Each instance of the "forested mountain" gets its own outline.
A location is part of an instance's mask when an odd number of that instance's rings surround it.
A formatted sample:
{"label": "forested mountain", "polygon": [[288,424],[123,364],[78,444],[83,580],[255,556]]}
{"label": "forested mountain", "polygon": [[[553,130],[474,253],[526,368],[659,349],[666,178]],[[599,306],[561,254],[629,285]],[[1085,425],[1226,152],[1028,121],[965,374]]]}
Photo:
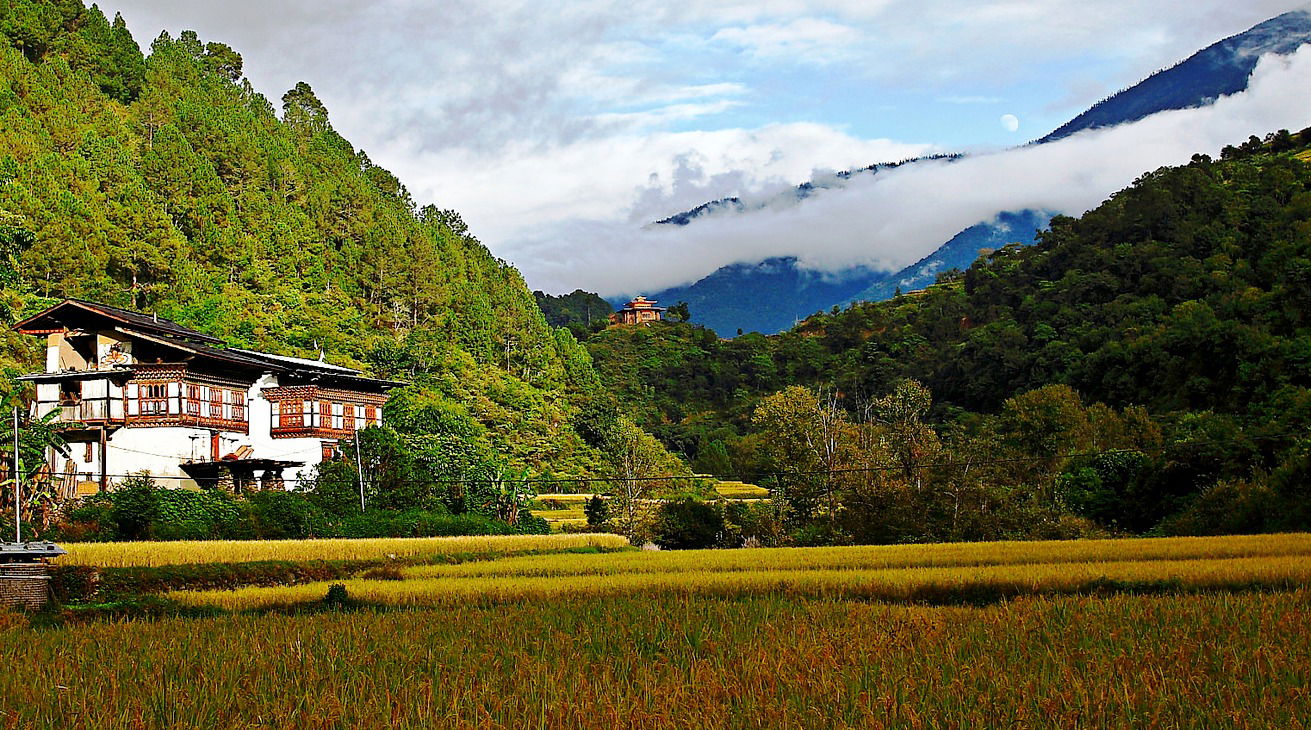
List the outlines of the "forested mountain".
{"label": "forested mountain", "polygon": [[569,294],[555,296],[534,290],[533,295],[548,324],[554,327],[566,327],[578,337],[582,338],[608,324],[608,317],[614,310],[610,303],[595,294],[578,289]]}
{"label": "forested mountain", "polygon": [[1261,56],[1267,54],[1290,54],[1311,40],[1311,11],[1304,9],[1286,13],[1261,23],[1244,32],[1218,42],[1200,51],[1172,67],[1158,71],[1138,84],[1110,96],[1037,141],[1041,143],[1058,140],[1084,130],[1111,126],[1136,121],[1161,111],[1206,106],[1221,96],[1233,94],[1246,89],[1251,74]]}
{"label": "forested mountain", "polygon": [[[1117,439],[1095,436],[1096,408],[1109,409],[1156,435],[1131,447],[1142,459],[1128,472],[1066,460],[1050,476],[1069,485],[1081,468],[1101,469],[1100,507],[1085,506],[1084,515],[1139,531],[1163,524],[1183,532],[1311,525],[1306,499],[1311,394],[1311,128],[1293,136],[1284,131],[1226,149],[1220,161],[1198,154],[1189,165],[1151,172],[1079,219],[1056,217],[1034,246],[1006,246],[921,292],[813,317],[786,334],[722,342],[707,330],[688,325],[605,331],[587,342],[605,385],[642,410],[643,421],[699,467],[768,474],[758,407],[796,383],[828,389],[848,417],[859,420],[908,381],[922,384],[934,404],[925,414],[940,437],[1001,455],[1018,418],[1039,417],[1065,450],[1105,448]],[[1044,451],[1037,431],[1024,459]],[[1087,435],[1061,443],[1062,427]]]}
{"label": "forested mountain", "polygon": [[[202,41],[194,32],[159,36],[144,57],[123,22],[75,0],[3,0],[0,11],[0,234],[6,263],[4,311],[9,321],[61,297],[78,297],[155,313],[223,339],[227,344],[360,366],[377,375],[412,380],[417,385],[394,400],[414,435],[430,436],[432,463],[455,464],[452,448],[538,472],[605,473],[612,461],[595,429],[585,441],[574,429],[579,404],[596,386],[588,355],[566,330],[549,327],[517,271],[476,241],[456,212],[416,203],[399,180],[333,130],[329,112],[303,82],[272,103],[243,79],[241,55],[223,43]],[[6,342],[10,370],[35,366],[31,345],[11,336]]]}
{"label": "forested mountain", "polygon": [[939,273],[968,267],[983,250],[1000,248],[1011,243],[1032,244],[1039,230],[1045,228],[1052,215],[1030,210],[999,214],[994,219],[971,226],[950,239],[931,254],[902,270],[890,272],[859,266],[832,273],[803,268],[795,257],[776,257],[752,264],[742,263],[725,266],[690,285],[653,292],[651,296],[661,301],[687,301],[694,321],[725,337],[733,337],[738,331],[773,334],[787,330],[811,314],[863,301],[879,301],[932,284]]}
{"label": "forested mountain", "polygon": [[[860,267],[830,273],[810,272],[795,266],[795,257],[776,257],[762,262],[744,261],[725,266],[690,284],[648,294],[667,301],[685,300],[692,304],[693,320],[716,330],[721,336],[732,336],[737,329],[773,334],[791,326],[796,317],[857,301],[877,301],[931,283],[933,272],[968,266],[979,248],[993,248],[1012,242],[1031,243],[1033,231],[1046,225],[1029,211],[997,211],[999,221],[982,221],[968,228],[917,263],[899,272],[879,272]],[[1160,111],[1205,106],[1221,96],[1244,90],[1261,54],[1290,54],[1311,40],[1311,11],[1301,10],[1286,13],[1215,44],[1125,90],[1105,99],[1034,143],[1054,142],[1082,130],[1133,122]],[[866,167],[800,186],[794,191],[748,205],[734,197],[712,202],[659,221],[663,224],[689,225],[701,217],[747,214],[766,207],[795,205],[818,193],[838,194],[848,179],[895,168],[904,162]],[[746,309],[739,304],[747,292],[766,290],[772,294]],[[1006,220],[1027,217],[1033,219],[1015,227],[1006,225]],[[961,241],[985,238],[962,248]],[[925,159],[957,159],[958,154]]]}

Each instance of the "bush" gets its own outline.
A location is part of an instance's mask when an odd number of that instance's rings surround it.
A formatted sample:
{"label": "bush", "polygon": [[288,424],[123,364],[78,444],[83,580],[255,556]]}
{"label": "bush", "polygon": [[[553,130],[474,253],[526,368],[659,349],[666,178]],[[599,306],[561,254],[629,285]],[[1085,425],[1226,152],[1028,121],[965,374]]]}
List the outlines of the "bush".
{"label": "bush", "polygon": [[725,535],[725,524],[723,516],[715,505],[702,502],[688,497],[662,503],[657,518],[655,542],[663,549],[701,549],[717,546]]}
{"label": "bush", "polygon": [[587,521],[588,528],[597,528],[603,526],[609,517],[609,506],[605,500],[598,495],[593,495],[585,504],[584,511]]}

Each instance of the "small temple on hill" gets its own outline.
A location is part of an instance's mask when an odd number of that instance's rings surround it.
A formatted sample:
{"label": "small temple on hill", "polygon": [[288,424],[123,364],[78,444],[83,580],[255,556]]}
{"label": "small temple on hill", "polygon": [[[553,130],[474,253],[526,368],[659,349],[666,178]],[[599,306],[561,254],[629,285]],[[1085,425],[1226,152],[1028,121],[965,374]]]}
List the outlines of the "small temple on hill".
{"label": "small temple on hill", "polygon": [[643,296],[637,296],[623,307],[610,315],[610,321],[614,324],[622,324],[626,325],[647,323],[661,320],[665,308],[657,307],[655,300],[648,300]]}

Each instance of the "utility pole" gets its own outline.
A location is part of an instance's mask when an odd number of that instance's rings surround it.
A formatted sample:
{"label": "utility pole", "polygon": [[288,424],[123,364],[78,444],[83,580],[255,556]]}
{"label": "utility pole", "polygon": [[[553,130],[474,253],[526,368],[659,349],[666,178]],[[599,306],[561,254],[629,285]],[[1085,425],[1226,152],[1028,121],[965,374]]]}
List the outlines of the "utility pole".
{"label": "utility pole", "polygon": [[361,455],[360,448],[360,432],[356,429],[354,438],[355,444],[355,454],[357,465],[357,481],[359,490],[361,513],[365,512],[365,494]]}
{"label": "utility pole", "polygon": [[19,410],[16,405],[12,410],[13,424],[13,443],[14,447],[13,464],[14,504],[15,512],[15,543],[22,543],[21,522],[21,477],[19,447]]}

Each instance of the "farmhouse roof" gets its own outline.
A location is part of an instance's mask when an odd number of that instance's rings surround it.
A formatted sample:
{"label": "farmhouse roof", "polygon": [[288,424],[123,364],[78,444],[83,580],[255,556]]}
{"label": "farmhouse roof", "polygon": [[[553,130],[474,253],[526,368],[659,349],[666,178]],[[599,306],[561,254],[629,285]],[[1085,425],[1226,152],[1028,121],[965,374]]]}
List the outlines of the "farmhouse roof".
{"label": "farmhouse roof", "polygon": [[[185,327],[166,319],[116,307],[75,299],[69,299],[17,323],[12,329],[25,334],[38,335],[97,326],[183,353],[186,359],[197,358],[220,362],[240,368],[290,375],[311,380],[327,381],[347,386],[368,387],[385,389],[407,385],[402,381],[366,377],[360,370],[317,360],[225,347],[220,339]],[[64,374],[40,373],[24,378],[44,381]],[[121,368],[129,372],[133,366]]]}

